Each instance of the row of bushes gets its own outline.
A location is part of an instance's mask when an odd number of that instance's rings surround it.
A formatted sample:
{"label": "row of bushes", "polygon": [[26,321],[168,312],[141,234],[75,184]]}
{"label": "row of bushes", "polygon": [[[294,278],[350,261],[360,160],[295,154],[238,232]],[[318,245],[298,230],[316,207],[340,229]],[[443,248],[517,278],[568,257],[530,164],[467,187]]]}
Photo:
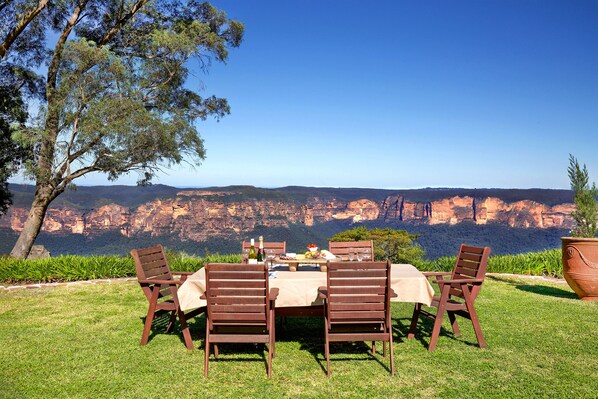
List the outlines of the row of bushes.
{"label": "row of bushes", "polygon": [[[133,261],[131,257],[110,256],[76,256],[68,255],[40,260],[24,260],[8,258],[0,259],[0,282],[7,284],[31,282],[46,282],[73,281],[94,279],[128,277],[135,276],[135,270]],[[488,266],[488,272],[562,277],[562,265],[560,248],[546,251],[514,255],[506,255],[490,256]],[[189,256],[185,254],[168,251],[167,256],[171,269],[178,271],[195,271],[204,266],[207,262],[220,263],[241,263],[241,258],[240,254],[222,255],[208,255],[204,257]],[[455,257],[442,257],[432,261],[419,260],[414,264],[419,270],[436,271],[452,271],[455,261]]]}
{"label": "row of bushes", "polygon": [[[96,279],[130,277],[136,275],[132,257],[110,256],[84,256],[65,255],[46,259],[32,260],[26,260],[10,258],[0,258],[0,282],[9,284],[34,282],[39,283],[88,280]],[[216,263],[241,263],[241,255],[209,255],[205,257],[194,257],[181,253],[167,252],[167,258],[172,271],[196,271],[209,262]]]}
{"label": "row of bushes", "polygon": [[[563,278],[562,255],[561,249],[552,249],[539,252],[534,252],[511,255],[504,255],[490,256],[487,271],[491,273],[504,273],[530,275],[547,276]],[[457,257],[440,257],[433,261],[424,261],[415,265],[421,270],[438,271],[452,271]]]}

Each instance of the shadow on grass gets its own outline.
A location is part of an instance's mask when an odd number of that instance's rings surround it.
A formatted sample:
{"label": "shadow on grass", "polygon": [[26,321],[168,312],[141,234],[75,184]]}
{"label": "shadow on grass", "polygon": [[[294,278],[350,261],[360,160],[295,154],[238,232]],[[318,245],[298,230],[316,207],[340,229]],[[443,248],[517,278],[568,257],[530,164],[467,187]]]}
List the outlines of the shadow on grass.
{"label": "shadow on grass", "polygon": [[[416,326],[414,339],[420,342],[425,349],[427,350],[433,327],[433,320],[426,318],[420,318]],[[411,318],[394,318],[393,329],[397,338],[393,338],[396,343],[406,341],[411,321]],[[448,338],[462,343],[469,346],[478,347],[477,341],[470,342],[462,339],[460,335],[456,335],[450,330],[442,327],[438,338]],[[470,327],[473,331],[473,327],[470,321],[458,316],[457,321],[461,330]]]}
{"label": "shadow on grass", "polygon": [[515,285],[515,288],[524,291],[536,294],[555,297],[574,299],[578,298],[576,294],[570,291],[554,287],[538,285]]}
{"label": "shadow on grass", "polygon": [[[299,316],[295,317],[289,316],[284,321],[277,323],[276,338],[276,342],[298,342],[301,350],[308,351],[326,375],[325,337],[323,318],[319,317],[311,317]],[[390,374],[389,356],[387,347],[387,358],[381,357],[382,349],[381,343],[376,344],[377,355],[372,354],[372,350],[370,345],[364,342],[333,342],[330,347],[331,370],[334,371],[334,362],[339,361],[375,361],[382,365]]]}
{"label": "shadow on grass", "polygon": [[574,299],[578,298],[576,294],[570,290],[560,288],[546,285],[539,284],[537,283],[542,283],[536,280],[537,284],[521,284],[521,283],[508,278],[505,278],[497,276],[488,276],[488,278],[493,280],[502,282],[510,285],[519,290],[535,294],[563,298]]}

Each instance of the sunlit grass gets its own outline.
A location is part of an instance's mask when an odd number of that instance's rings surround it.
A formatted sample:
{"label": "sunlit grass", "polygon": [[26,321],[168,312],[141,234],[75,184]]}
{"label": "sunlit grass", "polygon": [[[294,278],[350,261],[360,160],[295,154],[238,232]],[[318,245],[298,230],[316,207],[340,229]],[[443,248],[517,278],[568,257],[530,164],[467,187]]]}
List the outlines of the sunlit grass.
{"label": "sunlit grass", "polygon": [[598,304],[582,302],[564,285],[488,277],[476,304],[489,348],[478,349],[470,323],[465,319],[461,323],[463,338],[452,337],[447,321],[435,353],[425,351],[431,326],[425,323],[414,340],[405,340],[412,308],[412,304],[393,304],[396,377],[390,377],[387,360],[378,355],[372,358],[363,344],[337,344],[332,346],[332,379],[326,379],[322,320],[315,318],[290,318],[277,332],[277,355],[273,363],[273,377],[267,380],[264,349],[253,345],[231,346],[221,345],[221,359],[210,361],[210,378],[203,378],[203,342],[205,323],[203,316],[190,322],[196,350],[185,349],[179,329],[173,334],[164,334],[164,325],[156,327],[146,348],[138,345],[148,304],[136,283],[128,282],[113,284],[63,287],[0,292],[0,358],[4,361],[0,373],[0,398],[102,398],[271,397],[334,398],[338,397],[467,398],[595,398],[598,391],[598,346],[596,342]]}

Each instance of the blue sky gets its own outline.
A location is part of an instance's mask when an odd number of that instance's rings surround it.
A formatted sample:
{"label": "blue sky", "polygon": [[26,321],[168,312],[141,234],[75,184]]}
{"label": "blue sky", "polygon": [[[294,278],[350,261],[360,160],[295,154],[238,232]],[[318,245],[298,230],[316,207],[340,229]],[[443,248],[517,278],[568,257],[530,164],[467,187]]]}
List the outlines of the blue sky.
{"label": "blue sky", "polygon": [[[248,184],[266,188],[293,185],[344,187],[400,188],[438,187],[567,188],[568,153],[572,153],[589,168],[592,181],[598,178],[598,1],[372,1],[235,1],[213,0],[213,4],[246,25],[245,39],[240,48],[231,50],[227,65],[213,64],[208,74],[195,70],[190,87],[204,87],[203,94],[227,97],[233,112],[219,122],[209,121],[197,124],[207,148],[207,158],[199,168],[185,167],[169,170],[154,182],[183,187],[194,187]],[[78,180],[78,184],[103,184],[107,181],[99,175]],[[136,175],[118,180],[118,184],[135,184]]]}

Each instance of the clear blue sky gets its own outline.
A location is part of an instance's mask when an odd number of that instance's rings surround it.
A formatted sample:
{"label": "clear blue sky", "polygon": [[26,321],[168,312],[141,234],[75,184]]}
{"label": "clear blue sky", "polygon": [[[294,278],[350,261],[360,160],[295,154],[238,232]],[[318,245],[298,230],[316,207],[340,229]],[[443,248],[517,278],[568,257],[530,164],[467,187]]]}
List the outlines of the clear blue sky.
{"label": "clear blue sky", "polygon": [[[218,123],[210,121],[198,124],[207,149],[207,158],[200,168],[171,170],[154,182],[181,187],[244,184],[270,188],[291,185],[388,188],[446,187],[569,188],[566,171],[570,152],[589,167],[591,179],[598,182],[598,0],[553,1],[549,0],[483,1],[251,1],[215,0],[211,3],[246,25],[245,39],[240,48],[231,51],[227,66],[214,64],[209,73],[195,72],[205,88],[203,94],[227,97],[233,112]],[[104,184],[104,178],[87,178],[77,184]],[[119,184],[135,184],[135,175],[119,180]]]}

